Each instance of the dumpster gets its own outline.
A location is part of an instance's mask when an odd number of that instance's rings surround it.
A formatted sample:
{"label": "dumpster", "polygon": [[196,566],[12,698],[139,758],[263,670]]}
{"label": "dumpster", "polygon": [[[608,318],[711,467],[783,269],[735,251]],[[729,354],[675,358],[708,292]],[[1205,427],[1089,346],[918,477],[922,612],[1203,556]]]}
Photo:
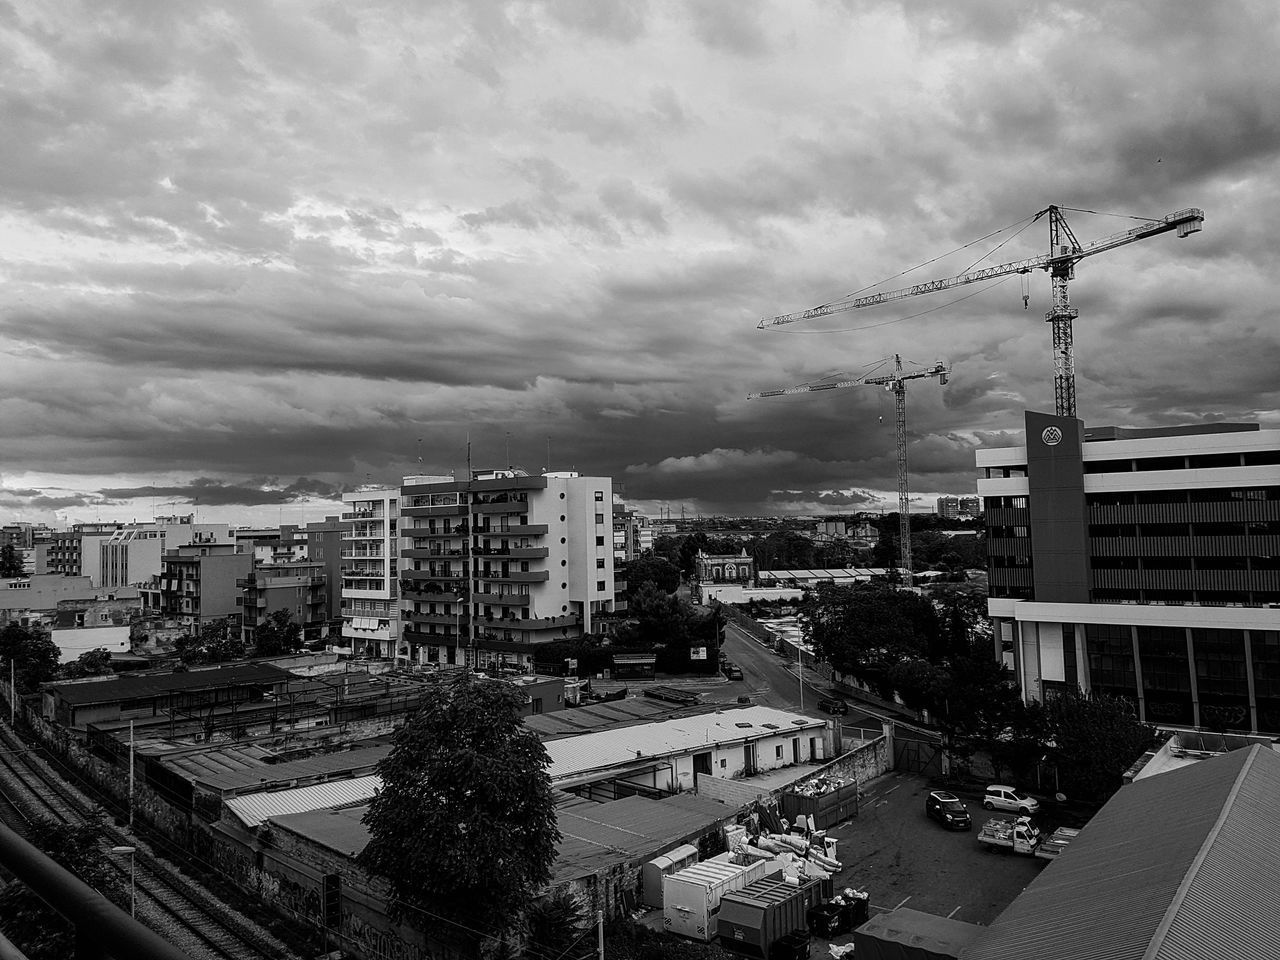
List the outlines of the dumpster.
{"label": "dumpster", "polygon": [[847,923],[848,918],[839,903],[820,903],[807,911],[807,924],[811,934],[824,939],[830,939],[848,930]]}
{"label": "dumpster", "polygon": [[722,948],[745,956],[764,960],[772,955],[774,945],[786,935],[798,930],[808,933],[808,910],[821,902],[820,885],[818,879],[806,879],[796,883],[775,875],[758,881],[725,895],[721,900],[717,926],[719,943]]}
{"label": "dumpster", "polygon": [[810,937],[807,931],[797,930],[782,936],[771,946],[768,960],[808,960],[810,953]]}

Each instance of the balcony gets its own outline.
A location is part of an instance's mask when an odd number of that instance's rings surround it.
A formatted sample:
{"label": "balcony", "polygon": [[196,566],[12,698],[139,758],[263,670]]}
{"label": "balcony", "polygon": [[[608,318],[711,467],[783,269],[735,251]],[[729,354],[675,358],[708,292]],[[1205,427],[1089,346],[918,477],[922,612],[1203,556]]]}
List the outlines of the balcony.
{"label": "balcony", "polygon": [[403,516],[410,517],[417,517],[428,516],[432,517],[447,516],[466,516],[470,508],[464,504],[443,504],[441,505],[409,506],[403,506],[400,511]]}
{"label": "balcony", "polygon": [[360,520],[383,519],[386,515],[382,509],[358,509],[347,512],[343,512],[340,516],[340,521],[355,521]]}
{"label": "balcony", "polygon": [[[436,581],[418,581],[406,580],[401,583],[403,597],[407,598],[440,602],[465,602],[470,598],[466,592],[455,589],[445,589],[443,585]],[[430,585],[434,585],[439,588],[436,592],[431,592],[426,588]]]}
{"label": "balcony", "polygon": [[472,594],[470,599],[474,602],[493,605],[514,606],[528,606],[531,598],[526,594],[509,594],[493,592],[483,592],[477,591]]}
{"label": "balcony", "polygon": [[460,625],[465,628],[470,622],[470,615],[466,613],[459,614],[433,613],[420,613],[409,610],[401,610],[401,620],[406,623],[416,623],[455,626]]}
{"label": "balcony", "polygon": [[489,515],[494,514],[523,514],[528,512],[528,501],[495,500],[490,502],[472,504],[472,511],[477,514]]}
{"label": "balcony", "polygon": [[463,549],[445,549],[441,547],[434,547],[420,548],[416,547],[402,550],[403,557],[407,559],[426,559],[452,557],[462,557],[466,555]]}
{"label": "balcony", "polygon": [[512,524],[505,527],[481,525],[475,528],[475,535],[502,536],[537,536],[547,534],[549,528],[547,524],[528,524],[520,525]]}
{"label": "balcony", "polygon": [[549,548],[545,547],[475,547],[472,551],[472,556],[483,557],[504,557],[514,559],[535,559],[546,558],[549,554]]}
{"label": "balcony", "polygon": [[400,577],[404,580],[419,582],[426,581],[464,581],[469,578],[460,566],[456,569],[417,570],[411,569],[404,569],[400,571]]}
{"label": "balcony", "polygon": [[377,558],[385,558],[387,552],[380,548],[362,548],[353,547],[340,549],[340,559]]}
{"label": "balcony", "polygon": [[505,573],[492,570],[482,571],[474,573],[477,580],[523,583],[534,583],[547,582],[550,578],[550,572],[546,570],[534,571],[509,571]]}
{"label": "balcony", "polygon": [[465,630],[462,634],[450,629],[436,633],[431,633],[419,630],[407,626],[402,629],[401,640],[411,643],[441,646],[454,646],[460,643],[466,644],[469,639]]}

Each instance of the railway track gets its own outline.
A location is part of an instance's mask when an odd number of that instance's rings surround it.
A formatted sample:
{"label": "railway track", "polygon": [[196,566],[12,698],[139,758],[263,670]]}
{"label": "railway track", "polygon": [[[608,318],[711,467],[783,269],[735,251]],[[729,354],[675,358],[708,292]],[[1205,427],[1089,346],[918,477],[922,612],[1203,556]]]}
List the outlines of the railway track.
{"label": "railway track", "polygon": [[[107,822],[103,824],[107,845],[134,847],[133,855],[108,855],[108,861],[120,874],[126,889],[131,883],[135,892],[137,918],[166,939],[198,960],[258,960],[264,958],[288,960],[297,956],[289,947],[185,876],[142,841]],[[6,726],[0,728],[0,816],[21,833],[36,817],[47,817],[61,823],[80,825],[103,808],[55,773],[48,762],[40,757]]]}

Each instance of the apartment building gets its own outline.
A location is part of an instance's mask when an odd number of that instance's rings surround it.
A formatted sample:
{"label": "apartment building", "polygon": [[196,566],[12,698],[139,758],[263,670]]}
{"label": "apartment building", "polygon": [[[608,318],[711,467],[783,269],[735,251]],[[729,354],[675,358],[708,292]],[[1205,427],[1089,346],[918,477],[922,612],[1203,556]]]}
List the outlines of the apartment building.
{"label": "apartment building", "polygon": [[1213,424],[1155,429],[1087,428],[1077,419],[1026,412],[1024,445],[977,452],[978,490],[985,508],[990,588],[988,608],[995,630],[997,653],[1008,651],[1024,697],[1039,700],[1072,688],[1124,697],[1143,721],[1169,726],[1280,734],[1280,432],[1248,424]]}
{"label": "apartment building", "polygon": [[530,669],[536,644],[595,631],[598,621],[615,608],[612,479],[580,476],[577,472],[552,472],[533,477],[518,469],[473,472],[470,479],[432,476],[406,477],[401,492],[402,535],[401,604],[404,627],[399,655],[417,664],[465,664],[486,668]]}
{"label": "apartment building", "polygon": [[956,519],[962,517],[977,517],[982,511],[981,497],[976,496],[943,496],[936,499],[936,514],[941,517],[949,519]]}
{"label": "apartment building", "polygon": [[400,637],[398,532],[400,491],[394,487],[367,486],[343,495],[341,565],[342,631],[329,648],[352,656],[388,659],[406,657],[400,651]]}
{"label": "apartment building", "polygon": [[239,601],[242,613],[242,636],[247,645],[253,645],[257,626],[279,610],[287,610],[292,621],[299,625],[303,644],[315,643],[327,635],[329,620],[327,614],[327,583],[322,563],[303,560],[273,564],[255,563],[247,576],[236,581],[241,593]]}
{"label": "apartment building", "polygon": [[194,634],[208,621],[232,617],[238,630],[241,622],[242,606],[240,582],[252,571],[252,554],[241,545],[233,543],[211,543],[207,544],[186,544],[164,552],[160,575],[141,589],[144,614],[177,624]]}
{"label": "apartment building", "polygon": [[612,506],[613,524],[613,547],[615,564],[622,564],[647,553],[652,550],[654,542],[653,526],[649,518],[627,508],[623,501],[616,499]]}

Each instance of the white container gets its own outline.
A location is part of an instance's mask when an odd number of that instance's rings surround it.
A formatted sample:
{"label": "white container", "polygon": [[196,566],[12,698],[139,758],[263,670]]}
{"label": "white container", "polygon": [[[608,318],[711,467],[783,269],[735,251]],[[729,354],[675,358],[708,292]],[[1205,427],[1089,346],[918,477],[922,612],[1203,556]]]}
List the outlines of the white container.
{"label": "white container", "polygon": [[697,863],[700,855],[696,846],[684,844],[644,864],[641,869],[642,891],[642,902],[653,907],[663,907],[663,878]]}
{"label": "white container", "polygon": [[767,862],[762,860],[745,865],[737,865],[720,861],[699,863],[663,878],[664,929],[672,933],[705,942],[709,941],[716,935],[716,919],[723,894],[740,889],[768,874]]}

